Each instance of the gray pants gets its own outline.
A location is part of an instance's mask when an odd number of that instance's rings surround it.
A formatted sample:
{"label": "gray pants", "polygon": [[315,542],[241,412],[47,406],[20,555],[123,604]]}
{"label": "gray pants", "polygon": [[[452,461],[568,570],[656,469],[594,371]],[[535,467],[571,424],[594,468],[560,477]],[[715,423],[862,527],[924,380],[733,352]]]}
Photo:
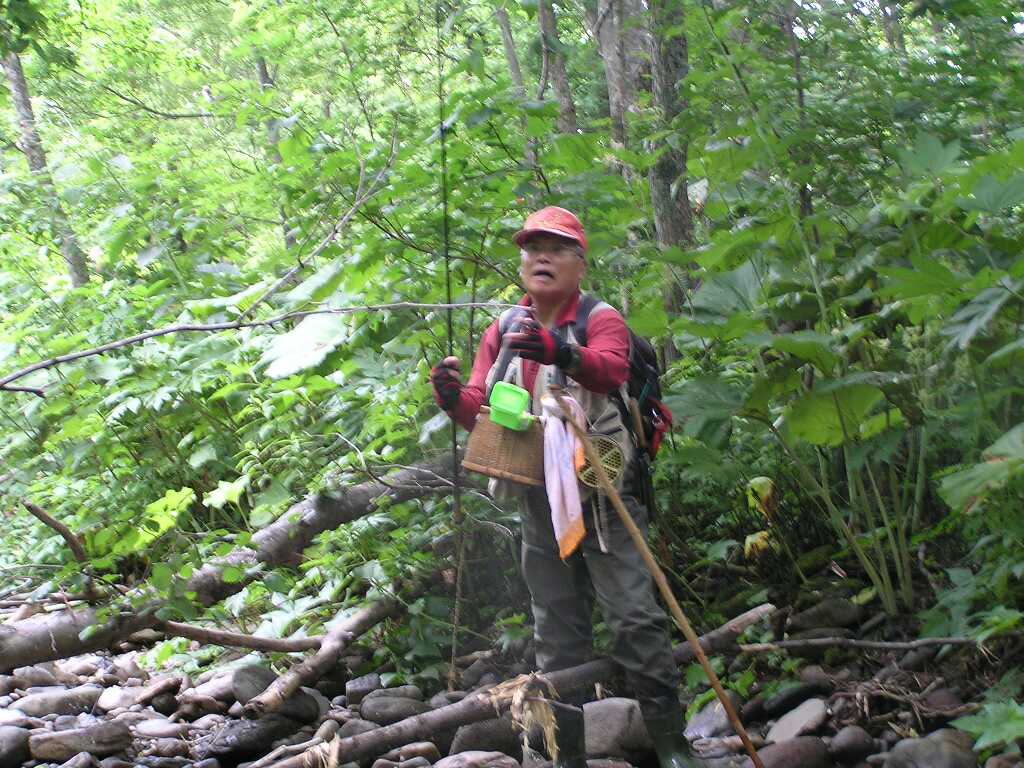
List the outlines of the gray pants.
{"label": "gray pants", "polygon": [[[531,596],[534,616],[537,663],[542,671],[548,672],[579,665],[593,658],[592,611],[595,597],[615,638],[611,656],[625,671],[627,680],[639,701],[646,717],[678,706],[679,672],[672,658],[666,615],[655,600],[653,581],[629,534],[609,501],[604,539],[608,552],[601,551],[588,501],[584,506],[587,534],[579,549],[564,562],[560,558],[551,523],[549,506],[544,488],[531,488],[522,507],[522,568]],[[623,495],[623,501],[645,536],[648,522],[647,510],[631,495]]]}

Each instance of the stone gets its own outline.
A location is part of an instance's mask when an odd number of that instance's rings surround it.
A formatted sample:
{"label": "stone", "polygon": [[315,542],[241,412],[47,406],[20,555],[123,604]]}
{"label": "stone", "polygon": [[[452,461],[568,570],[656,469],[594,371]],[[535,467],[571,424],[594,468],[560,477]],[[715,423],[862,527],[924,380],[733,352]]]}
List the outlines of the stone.
{"label": "stone", "polygon": [[971,748],[973,740],[964,733],[947,729],[935,732],[922,739],[904,739],[897,743],[888,755],[883,768],[976,768],[977,760]]}
{"label": "stone", "polygon": [[11,675],[0,675],[0,695],[5,696],[15,691],[18,687],[18,681]]}
{"label": "stone", "polygon": [[20,728],[24,728],[33,727],[34,718],[31,718],[21,711],[9,709],[0,709],[0,726],[12,726]]}
{"label": "stone", "polygon": [[785,687],[770,697],[764,700],[764,713],[770,717],[776,717],[790,711],[811,697],[826,692],[821,690],[815,683],[799,683]]}
{"label": "stone", "polygon": [[799,672],[799,679],[803,683],[815,686],[817,693],[830,693],[834,687],[831,676],[819,665],[810,665],[802,668]]}
{"label": "stone", "polygon": [[185,768],[191,764],[192,760],[188,758],[176,757],[144,756],[136,758],[136,766],[143,766],[146,768]]}
{"label": "stone", "polygon": [[833,737],[829,746],[829,753],[837,760],[843,763],[852,763],[865,758],[877,751],[878,745],[875,739],[859,726],[851,725],[843,728]]}
{"label": "stone", "polygon": [[193,764],[192,768],[220,768],[220,762],[215,758],[206,758],[206,759],[198,761]]}
{"label": "stone", "polygon": [[0,768],[14,768],[30,758],[29,742],[29,731],[20,727],[6,725],[0,727]]}
{"label": "stone", "polygon": [[[691,741],[716,737],[733,733],[734,731],[724,707],[717,697],[702,708],[687,724],[685,730],[686,737]],[[738,694],[731,690],[726,692],[736,710],[740,709],[742,702]]]}
{"label": "stone", "polygon": [[98,764],[96,758],[87,752],[81,752],[71,758],[59,766],[59,768],[90,768]]}
{"label": "stone", "polygon": [[584,718],[586,749],[587,754],[603,757],[618,757],[629,759],[650,751],[653,747],[636,700],[622,697],[612,697],[584,704]]}
{"label": "stone", "polygon": [[150,743],[142,754],[145,756],[153,755],[163,757],[187,757],[190,753],[190,747],[188,742],[182,739],[170,738],[159,738],[151,741]]}
{"label": "stone", "polygon": [[381,757],[383,758],[379,758],[372,763],[371,768],[397,768],[398,764],[396,761]]}
{"label": "stone", "polygon": [[441,757],[439,750],[432,742],[425,741],[408,744],[400,748],[398,754],[399,762],[407,761],[419,757],[425,758],[431,763],[437,762]]}
{"label": "stone", "polygon": [[278,676],[270,669],[261,665],[247,665],[233,670],[231,674],[231,689],[234,700],[244,705],[249,701],[265,691],[268,686],[275,682]]}
{"label": "stone", "polygon": [[501,752],[520,760],[522,755],[522,747],[521,732],[516,729],[509,716],[481,721],[464,725],[457,729],[448,754],[474,751],[491,752]]}
{"label": "stone", "polygon": [[131,707],[136,703],[139,693],[142,689],[137,687],[130,688],[126,687],[111,687],[103,690],[96,704],[96,709],[105,712],[109,712],[115,709]]}
{"label": "stone", "polygon": [[828,716],[827,706],[825,700],[816,698],[807,700],[795,709],[787,713],[776,722],[768,732],[766,739],[769,743],[779,743],[794,739],[799,736],[813,733],[824,724]]}
{"label": "stone", "polygon": [[198,730],[211,730],[221,725],[225,722],[225,718],[223,715],[215,714],[208,714],[192,722],[192,726]]}
{"label": "stone", "polygon": [[470,751],[457,754],[444,758],[434,764],[434,768],[520,768],[519,762],[509,756],[499,752]]}
{"label": "stone", "polygon": [[[834,764],[828,753],[828,749],[822,740],[816,737],[801,737],[770,745],[758,751],[758,755],[761,759],[765,768],[833,768]],[[752,768],[753,764],[748,756],[740,765],[744,768]]]}
{"label": "stone", "polygon": [[950,688],[937,688],[926,695],[921,702],[922,707],[929,718],[946,719],[946,713],[953,713],[960,709],[964,703],[958,694]]}
{"label": "stone", "polygon": [[341,725],[338,734],[338,738],[345,738],[378,729],[381,725],[358,718],[349,720]]}
{"label": "stone", "polygon": [[861,620],[862,608],[847,598],[825,598],[816,605],[792,616],[789,620],[787,629],[790,633],[825,627],[847,628],[856,624]]}
{"label": "stone", "polygon": [[487,659],[476,659],[470,666],[463,670],[460,676],[460,684],[462,688],[469,689],[475,688],[480,682],[482,677],[486,674],[494,670],[492,663]]}
{"label": "stone", "polygon": [[72,688],[52,687],[42,691],[28,694],[14,703],[12,707],[31,717],[40,717],[50,714],[76,714],[92,710],[103,690],[99,686],[84,685]]}
{"label": "stone", "polygon": [[56,762],[66,761],[80,752],[87,752],[92,755],[103,756],[115,754],[124,751],[130,746],[132,739],[131,730],[126,723],[116,720],[97,723],[89,727],[56,732],[33,733],[30,737],[29,744],[32,757],[37,760]]}
{"label": "stone", "polygon": [[424,697],[421,689],[417,686],[411,684],[399,686],[392,688],[382,688],[371,691],[363,698],[363,701],[379,697],[407,698],[422,701]]}
{"label": "stone", "polygon": [[100,768],[130,768],[134,764],[131,762],[115,756],[107,757],[99,761]]}
{"label": "stone", "polygon": [[260,757],[269,752],[273,743],[278,739],[295,733],[300,727],[300,723],[275,713],[256,720],[229,720],[224,727],[210,735],[202,737],[194,742],[194,753],[199,760],[215,755],[230,756],[235,762],[248,757]]}
{"label": "stone", "polygon": [[172,722],[163,718],[157,719],[153,718],[136,723],[133,727],[135,734],[144,738],[185,738],[194,727],[192,723],[178,722]]}
{"label": "stone", "polygon": [[367,694],[382,687],[380,676],[378,673],[371,673],[348,681],[345,686],[345,695],[348,706],[358,706]]}
{"label": "stone", "polygon": [[99,672],[101,665],[104,661],[102,657],[92,654],[63,660],[56,663],[57,668],[68,674],[83,677],[89,677]]}
{"label": "stone", "polygon": [[389,725],[412,716],[425,713],[431,710],[430,706],[423,701],[407,698],[382,696],[364,700],[360,706],[360,714],[363,719],[384,725]]}
{"label": "stone", "polygon": [[405,761],[402,761],[397,764],[399,768],[429,768],[432,764],[430,761],[423,757],[415,757]]}
{"label": "stone", "polygon": [[22,667],[13,670],[13,675],[20,683],[19,687],[24,688],[39,686],[54,686],[58,684],[57,678],[51,670],[41,665]]}
{"label": "stone", "polygon": [[[727,736],[702,739],[693,742],[691,746],[696,756],[702,759],[707,760],[712,758],[731,757],[745,752],[745,747],[741,739],[737,734]],[[759,749],[765,745],[765,741],[757,734],[748,734],[754,749]]]}
{"label": "stone", "polygon": [[429,698],[428,703],[432,709],[437,709],[461,701],[468,693],[465,691],[442,691]]}
{"label": "stone", "polygon": [[1004,754],[990,757],[986,762],[984,768],[1016,768],[1021,765],[1021,756],[1014,754]]}

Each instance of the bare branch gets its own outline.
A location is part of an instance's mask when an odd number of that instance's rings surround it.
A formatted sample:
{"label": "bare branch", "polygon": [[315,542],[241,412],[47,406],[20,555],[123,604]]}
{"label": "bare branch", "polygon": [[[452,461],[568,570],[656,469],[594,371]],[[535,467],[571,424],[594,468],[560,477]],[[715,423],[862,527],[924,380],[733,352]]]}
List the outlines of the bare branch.
{"label": "bare branch", "polygon": [[826,647],[838,647],[879,650],[896,650],[901,651],[914,650],[926,647],[949,645],[981,645],[976,639],[967,637],[950,637],[924,638],[913,641],[899,642],[873,641],[839,637],[832,637],[779,641],[768,643],[742,644],[738,646],[741,651],[747,653],[770,652],[782,650],[801,650]]}
{"label": "bare branch", "polygon": [[151,107],[134,97],[122,93],[109,86],[101,84],[100,87],[118,98],[146,112],[162,118],[171,119],[193,119],[212,118],[216,116],[211,113],[175,113],[167,112]]}
{"label": "bare branch", "polygon": [[479,302],[448,304],[439,303],[396,302],[382,305],[356,305],[344,307],[293,312],[258,321],[240,321],[204,324],[189,323],[167,326],[138,334],[89,349],[63,355],[37,362],[0,378],[0,390],[13,391],[9,384],[34,372],[88,357],[100,355],[113,350],[137,344],[149,339],[172,334],[188,332],[217,332],[252,327],[271,326],[285,321],[317,315],[344,315],[371,312],[406,310],[437,310],[486,308],[501,310],[517,305],[489,302]]}
{"label": "bare branch", "polygon": [[230,631],[202,627],[170,621],[159,624],[158,629],[168,635],[183,637],[205,643],[229,647],[239,647],[263,651],[288,652],[298,652],[319,649],[323,640],[321,636],[292,639],[266,638]]}
{"label": "bare branch", "polygon": [[89,559],[80,540],[66,525],[52,517],[40,507],[28,501],[22,501],[23,505],[27,511],[46,525],[60,534],[71,550],[77,562],[85,565],[89,563]]}

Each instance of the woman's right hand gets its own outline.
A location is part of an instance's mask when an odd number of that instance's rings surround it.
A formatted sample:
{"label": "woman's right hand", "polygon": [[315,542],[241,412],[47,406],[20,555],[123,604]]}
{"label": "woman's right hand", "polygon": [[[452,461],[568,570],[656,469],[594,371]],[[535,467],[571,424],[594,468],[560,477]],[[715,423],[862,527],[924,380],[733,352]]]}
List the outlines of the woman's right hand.
{"label": "woman's right hand", "polygon": [[462,387],[461,378],[461,364],[458,358],[454,356],[448,356],[431,369],[431,380],[434,390],[435,401],[443,410],[451,412],[458,403]]}

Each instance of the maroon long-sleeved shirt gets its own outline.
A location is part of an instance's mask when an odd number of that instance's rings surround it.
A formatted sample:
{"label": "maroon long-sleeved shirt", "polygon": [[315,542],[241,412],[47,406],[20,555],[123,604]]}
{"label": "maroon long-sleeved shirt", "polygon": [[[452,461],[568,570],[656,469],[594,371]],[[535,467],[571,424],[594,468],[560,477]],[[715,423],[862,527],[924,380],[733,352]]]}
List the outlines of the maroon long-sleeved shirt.
{"label": "maroon long-sleeved shirt", "polygon": [[[622,316],[612,308],[593,313],[587,324],[587,347],[580,347],[581,362],[571,377],[586,389],[599,394],[606,394],[620,387],[627,380],[629,369],[629,340],[628,329]],[[499,321],[495,320],[487,329],[478,348],[469,382],[461,389],[458,403],[449,413],[456,422],[468,430],[472,429],[477,415],[486,398],[486,378],[498,355],[501,344]],[[580,297],[579,291],[561,308],[555,323],[555,327],[561,327],[575,320]],[[523,359],[524,388],[532,392],[540,364],[534,360]],[[519,303],[527,307],[533,302],[526,296]]]}

